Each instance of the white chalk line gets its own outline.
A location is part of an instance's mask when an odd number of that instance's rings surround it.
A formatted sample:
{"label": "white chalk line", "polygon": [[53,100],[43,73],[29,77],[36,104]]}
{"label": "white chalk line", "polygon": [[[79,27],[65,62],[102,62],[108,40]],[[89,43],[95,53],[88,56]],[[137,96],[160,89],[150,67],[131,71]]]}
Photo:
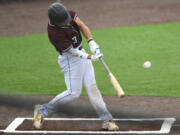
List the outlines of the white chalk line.
{"label": "white chalk line", "polygon": [[[24,131],[16,130],[17,127],[22,124],[22,123],[25,119],[30,120],[32,120],[32,118],[17,118],[3,131],[6,133],[17,133],[21,134],[25,133],[38,134],[36,133],[43,134],[77,134],[162,134],[169,133],[173,123],[174,123],[176,119],[174,118],[161,118],[143,119],[113,119],[116,121],[151,121],[160,120],[164,120],[163,124],[162,125],[160,130],[158,131],[112,131],[114,132],[108,131],[38,131],[40,130]],[[45,120],[79,120],[99,120],[101,119],[93,118],[45,118]]]}
{"label": "white chalk line", "polygon": [[17,118],[3,131],[6,132],[14,132],[18,126],[22,124],[22,122],[26,119],[24,118]]}
{"label": "white chalk line", "polygon": [[167,132],[161,131],[17,131],[19,130],[12,132],[4,132],[6,133],[10,133],[23,134],[27,134],[25,133],[30,134],[167,134]]}
{"label": "white chalk line", "polygon": [[[53,121],[56,120],[73,121],[79,121],[77,120],[82,121],[92,121],[96,120],[99,121],[97,120],[101,121],[101,119],[97,118],[44,118],[44,120],[52,121],[51,120]],[[168,119],[168,120],[171,119],[175,120],[175,118],[135,118],[133,119],[112,119],[115,121],[152,121],[163,120],[161,121]],[[31,120],[34,118],[21,118],[24,119]]]}
{"label": "white chalk line", "polygon": [[172,126],[172,124],[177,120],[174,118],[170,118],[168,119],[166,118],[163,123],[161,127],[161,130],[159,131],[165,131],[163,132],[169,133]]}

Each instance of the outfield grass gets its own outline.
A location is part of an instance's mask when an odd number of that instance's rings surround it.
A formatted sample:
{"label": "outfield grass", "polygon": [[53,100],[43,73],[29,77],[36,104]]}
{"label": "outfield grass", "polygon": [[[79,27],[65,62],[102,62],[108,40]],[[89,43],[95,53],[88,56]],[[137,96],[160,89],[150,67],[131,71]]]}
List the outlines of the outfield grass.
{"label": "outfield grass", "polygon": [[[114,28],[99,30],[93,30],[92,32],[94,37],[99,44],[104,55],[104,59],[124,89],[127,95],[148,96],[165,96],[180,97],[180,90],[179,92],[180,84],[180,42],[180,23],[168,23],[170,24],[147,25],[143,26]],[[57,58],[58,54],[49,42],[46,34],[42,34],[38,35],[34,35],[2,38],[0,38],[0,90],[2,93],[15,94],[56,94],[66,89],[65,87],[63,75],[57,63]],[[102,66],[99,62],[94,62],[97,82],[101,91],[105,95],[115,95],[115,93]],[[149,69],[143,69],[142,65],[145,60],[150,60],[153,66]],[[83,39],[84,48],[88,50],[87,44]],[[82,94],[85,94],[84,89]]]}

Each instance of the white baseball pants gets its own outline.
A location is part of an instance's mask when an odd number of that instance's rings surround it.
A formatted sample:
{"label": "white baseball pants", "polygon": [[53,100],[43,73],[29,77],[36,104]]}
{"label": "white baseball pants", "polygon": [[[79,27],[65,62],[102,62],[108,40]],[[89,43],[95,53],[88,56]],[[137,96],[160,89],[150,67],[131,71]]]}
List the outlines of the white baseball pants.
{"label": "white baseball pants", "polygon": [[91,60],[83,59],[80,58],[72,55],[73,54],[67,53],[63,53],[63,55],[59,55],[58,60],[58,62],[61,68],[64,73],[65,81],[67,88],[67,90],[63,92],[58,95],[47,104],[42,105],[39,107],[39,111],[42,116],[45,117],[49,115],[54,112],[55,112],[57,106],[63,104],[70,102],[76,99],[80,96],[83,84],[88,94],[88,97],[93,107],[99,116],[103,121],[107,121],[112,119],[112,116],[108,110],[105,103],[104,102],[101,94],[97,86],[95,78],[93,66],[91,62]]}

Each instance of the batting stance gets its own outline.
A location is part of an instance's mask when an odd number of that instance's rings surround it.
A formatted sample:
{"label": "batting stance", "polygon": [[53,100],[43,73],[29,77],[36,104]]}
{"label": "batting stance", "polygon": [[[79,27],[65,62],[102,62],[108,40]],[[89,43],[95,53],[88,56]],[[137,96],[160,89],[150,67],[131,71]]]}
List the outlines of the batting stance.
{"label": "batting stance", "polygon": [[[55,111],[57,106],[63,104],[70,102],[78,98],[81,93],[82,85],[84,85],[88,95],[90,101],[93,107],[103,122],[102,128],[106,130],[119,130],[119,128],[112,119],[112,115],[110,113],[107,109],[106,105],[103,100],[102,96],[97,86],[95,78],[94,71],[91,61],[96,61],[103,56],[100,51],[99,47],[93,39],[91,33],[89,29],[80,19],[74,11],[69,11],[60,3],[56,2],[51,5],[48,9],[48,15],[49,19],[48,28],[48,36],[50,41],[59,53],[58,62],[64,74],[67,90],[66,90],[58,95],[53,99],[49,103],[41,105],[36,105],[34,111],[34,115],[33,124],[36,129],[41,129],[43,120],[43,118],[48,116]],[[87,40],[91,51],[94,54],[92,55],[87,54],[83,48],[81,43],[82,39],[80,31],[82,32],[84,36]]]}

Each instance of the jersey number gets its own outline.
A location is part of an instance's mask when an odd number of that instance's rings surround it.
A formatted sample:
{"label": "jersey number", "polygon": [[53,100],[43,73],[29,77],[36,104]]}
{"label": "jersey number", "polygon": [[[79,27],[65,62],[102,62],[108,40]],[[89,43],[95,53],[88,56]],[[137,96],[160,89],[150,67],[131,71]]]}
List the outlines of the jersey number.
{"label": "jersey number", "polygon": [[72,38],[74,44],[78,43],[77,42],[77,38],[78,37],[74,36]]}

